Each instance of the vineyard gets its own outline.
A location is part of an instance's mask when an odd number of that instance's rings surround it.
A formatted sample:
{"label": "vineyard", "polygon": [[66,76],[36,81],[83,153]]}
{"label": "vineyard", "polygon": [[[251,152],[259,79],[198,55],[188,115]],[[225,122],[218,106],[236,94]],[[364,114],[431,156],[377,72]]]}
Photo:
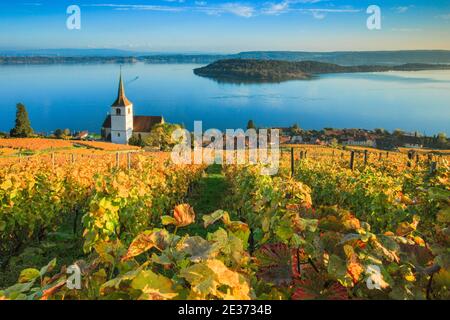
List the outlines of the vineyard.
{"label": "vineyard", "polygon": [[[279,173],[273,176],[260,175],[262,165],[173,165],[169,154],[140,152],[116,153],[110,151],[124,151],[96,145],[85,145],[94,149],[72,149],[73,145],[56,152],[45,152],[28,156],[9,155],[0,159],[0,299],[58,300],[96,299],[239,299],[347,300],[374,299],[423,300],[450,299],[450,168],[448,155],[417,154],[371,150],[343,150],[324,147],[305,147],[283,150]],[[81,283],[78,290],[67,286],[73,264],[81,273]],[[0,144],[6,151],[16,146]]]}
{"label": "vineyard", "polygon": [[14,153],[22,154],[22,152],[27,153],[36,153],[44,151],[61,152],[59,151],[77,150],[76,147],[86,148],[107,151],[136,151],[140,149],[138,147],[93,141],[86,141],[53,139],[31,138],[23,138],[13,139],[15,138],[3,139],[0,138],[0,155],[6,155]]}

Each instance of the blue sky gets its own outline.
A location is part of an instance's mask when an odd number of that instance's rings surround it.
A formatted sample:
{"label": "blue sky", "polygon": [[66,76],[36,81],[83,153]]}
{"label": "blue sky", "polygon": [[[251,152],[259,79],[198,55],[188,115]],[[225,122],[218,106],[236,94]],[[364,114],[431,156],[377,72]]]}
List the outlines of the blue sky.
{"label": "blue sky", "polygon": [[[221,0],[217,1],[199,0],[38,0],[0,1],[0,49],[73,48],[114,48],[130,50],[164,52],[234,52],[252,50],[297,50],[312,51],[369,50],[430,49],[450,49],[450,0],[415,1],[395,0],[289,0],[247,1]],[[369,5],[378,5],[382,11],[382,29],[370,31],[366,26],[368,15],[365,11]],[[78,5],[81,9],[81,30],[67,30],[66,25],[67,14],[66,10],[69,5]]]}

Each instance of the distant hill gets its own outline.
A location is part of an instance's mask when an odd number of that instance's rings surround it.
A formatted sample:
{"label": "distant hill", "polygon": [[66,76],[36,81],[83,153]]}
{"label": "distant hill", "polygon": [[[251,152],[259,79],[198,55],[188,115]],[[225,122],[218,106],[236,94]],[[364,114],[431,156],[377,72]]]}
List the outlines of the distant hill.
{"label": "distant hill", "polygon": [[131,51],[120,50],[116,49],[38,49],[34,50],[0,50],[0,56],[7,57],[127,57],[138,56],[146,53],[139,53]]}
{"label": "distant hill", "polygon": [[385,51],[331,52],[307,52],[273,51],[266,51],[244,52],[237,54],[239,58],[247,59],[297,61],[313,60],[321,62],[332,63],[346,66],[369,65],[397,65],[411,63],[440,64],[450,64],[450,51],[442,50],[412,50],[408,51]]}
{"label": "distant hill", "polygon": [[244,83],[261,82],[279,82],[291,80],[304,80],[311,79],[315,76],[321,74],[340,73],[375,72],[398,71],[440,70],[446,69],[450,69],[450,65],[434,64],[404,64],[396,66],[367,65],[355,66],[343,66],[335,64],[313,61],[305,61],[295,62],[275,60],[236,59],[218,60],[217,61],[205,67],[198,68],[194,69],[194,73],[199,76],[207,77],[222,82],[240,82]]}
{"label": "distant hill", "polygon": [[152,64],[177,63],[200,64],[208,64],[222,59],[226,59],[231,56],[225,55],[216,55],[208,54],[210,55],[200,54],[158,54],[156,55],[150,55],[142,56],[138,57],[139,61]]}
{"label": "distant hill", "polygon": [[287,61],[315,61],[336,64],[344,66],[374,65],[393,66],[403,64],[450,64],[450,51],[440,50],[381,51],[367,51],[353,52],[349,51],[337,52],[312,52],[290,51],[262,51],[244,52],[233,54],[171,53],[151,52],[140,52],[111,49],[44,49],[40,50],[0,50],[0,64],[48,64],[76,63],[79,58],[81,63],[89,63],[91,58],[93,63],[114,63],[114,58],[129,58],[130,63],[138,62],[151,63],[184,63],[207,64],[226,59],[250,59]]}
{"label": "distant hill", "polygon": [[0,65],[37,65],[66,64],[105,64],[110,63],[123,64],[127,64],[136,63],[137,59],[133,57],[111,56],[112,57],[90,56],[86,57],[82,56],[74,57],[61,57],[57,56],[53,57],[45,56],[26,56],[4,57],[0,56]]}
{"label": "distant hill", "polygon": [[307,70],[302,62],[294,62],[270,60],[238,59],[229,59],[225,60],[219,60],[205,67],[194,69],[194,73],[199,76],[212,78],[219,81],[228,82],[279,82],[289,80],[300,79],[304,80],[309,79],[313,76]]}

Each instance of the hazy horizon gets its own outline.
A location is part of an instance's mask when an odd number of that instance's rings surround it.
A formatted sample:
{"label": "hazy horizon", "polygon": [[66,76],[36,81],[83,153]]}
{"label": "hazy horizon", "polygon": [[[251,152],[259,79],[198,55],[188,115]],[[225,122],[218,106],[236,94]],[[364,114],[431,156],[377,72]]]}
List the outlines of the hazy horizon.
{"label": "hazy horizon", "polygon": [[402,50],[404,49],[394,50],[387,49],[379,50],[324,50],[320,51],[298,50],[285,50],[281,49],[277,50],[257,50],[240,51],[236,50],[224,51],[201,51],[197,50],[187,51],[176,50],[172,51],[146,51],[118,48],[94,48],[72,47],[62,47],[60,48],[56,47],[54,48],[20,48],[4,49],[0,48],[0,51],[7,52],[45,51],[68,51],[72,50],[77,51],[118,51],[142,54],[142,53],[149,54],[190,54],[213,55],[227,55],[251,52],[273,52],[280,53],[284,52],[289,53],[303,53],[301,52],[310,53],[336,53],[353,52],[357,53],[370,52],[396,52],[425,51],[441,51],[450,52],[450,49],[410,49]]}

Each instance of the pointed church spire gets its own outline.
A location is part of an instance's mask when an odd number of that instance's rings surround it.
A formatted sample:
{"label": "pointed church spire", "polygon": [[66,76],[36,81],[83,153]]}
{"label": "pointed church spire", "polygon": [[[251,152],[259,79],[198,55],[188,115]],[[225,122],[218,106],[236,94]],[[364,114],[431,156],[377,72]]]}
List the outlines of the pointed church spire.
{"label": "pointed church spire", "polygon": [[121,107],[128,106],[132,104],[127,98],[125,95],[125,91],[122,76],[122,68],[120,68],[120,75],[118,92],[118,96],[115,102],[114,102],[112,106],[115,107]]}

